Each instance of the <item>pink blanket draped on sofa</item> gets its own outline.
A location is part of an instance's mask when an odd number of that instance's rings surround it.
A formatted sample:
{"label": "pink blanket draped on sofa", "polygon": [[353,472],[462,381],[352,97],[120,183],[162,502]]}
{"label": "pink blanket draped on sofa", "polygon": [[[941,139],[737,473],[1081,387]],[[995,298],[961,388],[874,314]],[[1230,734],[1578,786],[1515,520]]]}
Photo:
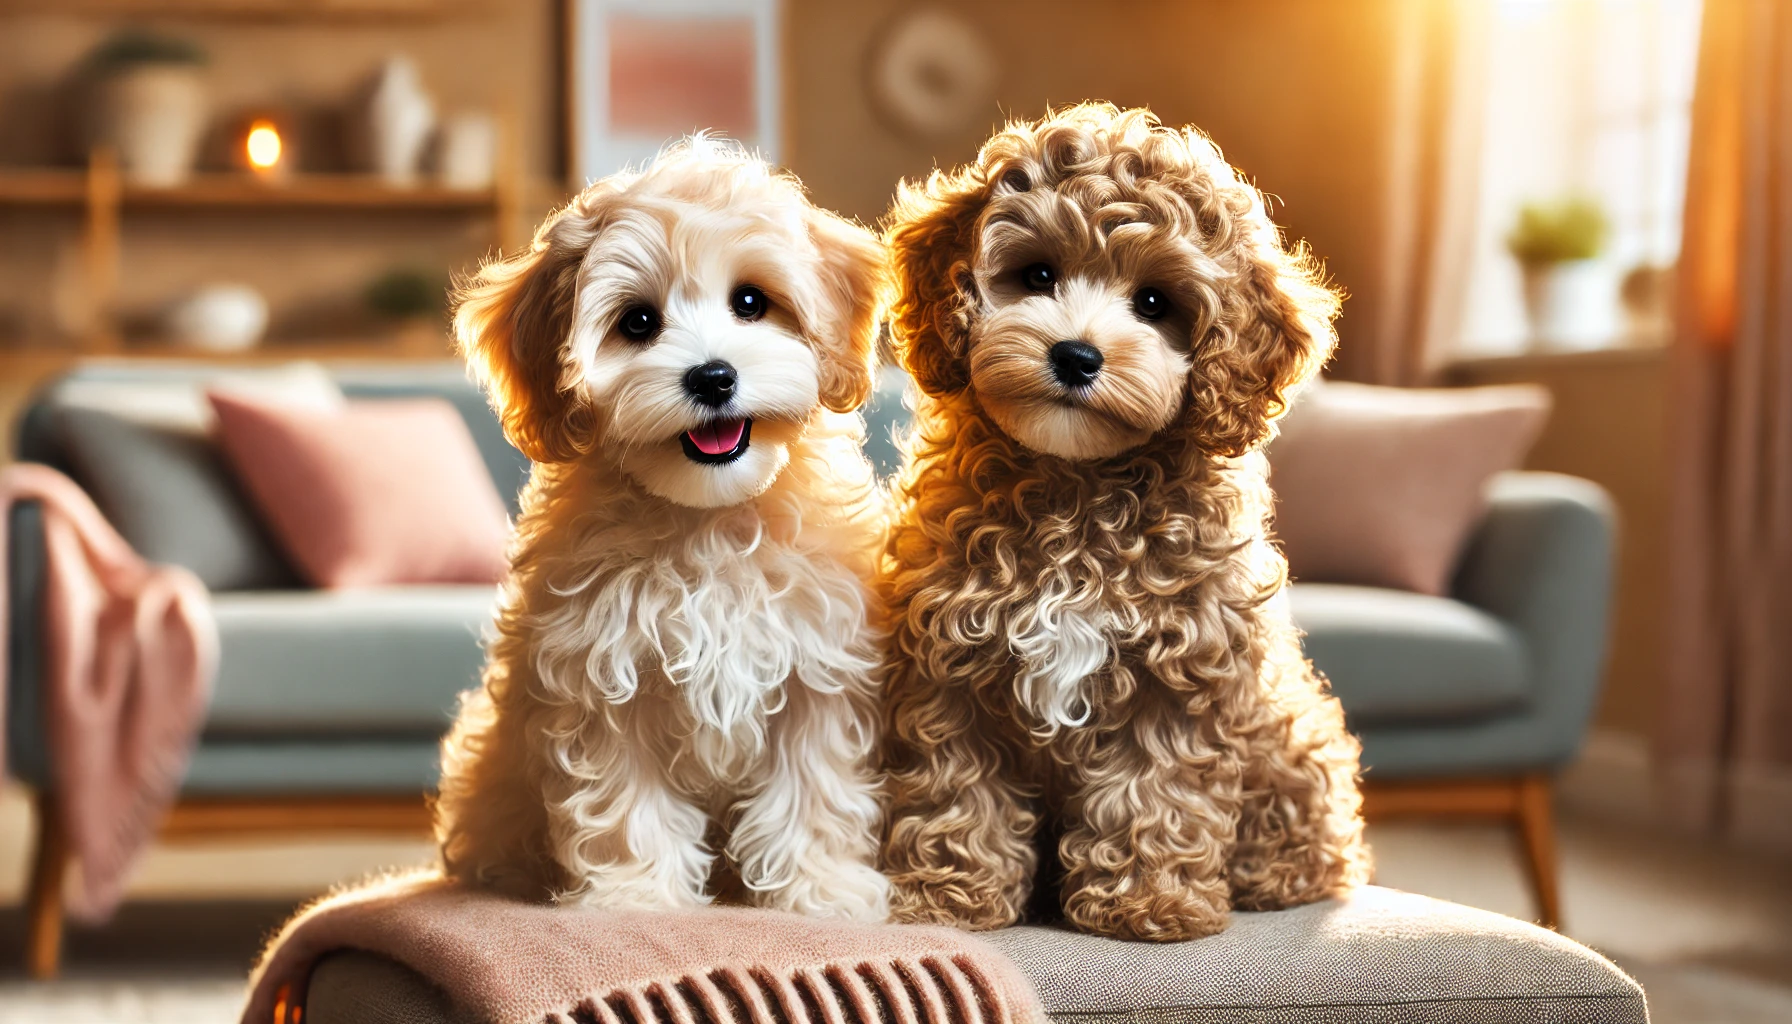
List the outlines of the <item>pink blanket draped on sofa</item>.
{"label": "pink blanket draped on sofa", "polygon": [[272,942],[252,978],[241,1024],[301,1024],[310,971],[323,956],[341,949],[358,949],[398,962],[432,982],[459,1012],[493,1024],[697,1024],[878,1024],[1045,1024],[1043,1011],[1029,981],[1003,955],[969,934],[948,927],[877,925],[809,919],[786,913],[740,907],[716,907],[676,911],[608,910],[520,902],[458,885],[427,869],[364,883],[326,898],[297,915]]}
{"label": "pink blanket draped on sofa", "polygon": [[[185,568],[147,564],[110,525],[79,485],[51,467],[27,463],[0,468],[0,522],[10,523],[12,506],[19,501],[41,502],[47,558],[43,624],[45,713],[57,813],[83,882],[67,907],[73,917],[89,921],[106,918],[121,899],[129,871],[178,791],[198,728],[204,719],[219,646],[205,586]],[[0,585],[0,683],[11,662],[7,651],[5,587]],[[0,580],[7,579],[5,559],[9,545],[0,544]]]}

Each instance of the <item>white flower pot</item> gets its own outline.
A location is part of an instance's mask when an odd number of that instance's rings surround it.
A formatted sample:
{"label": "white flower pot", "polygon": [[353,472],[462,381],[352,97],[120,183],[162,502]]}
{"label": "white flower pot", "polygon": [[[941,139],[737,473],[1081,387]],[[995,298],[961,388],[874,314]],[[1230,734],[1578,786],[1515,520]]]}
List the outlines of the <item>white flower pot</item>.
{"label": "white flower pot", "polygon": [[115,71],[96,82],[94,118],[95,141],[116,149],[125,178],[134,184],[167,188],[181,184],[190,176],[207,117],[203,75],[197,67],[179,64],[144,64]]}
{"label": "white flower pot", "polygon": [[1610,347],[1620,336],[1617,274],[1604,260],[1591,259],[1527,266],[1523,270],[1524,301],[1533,344],[1542,349],[1556,351],[1579,351]]}

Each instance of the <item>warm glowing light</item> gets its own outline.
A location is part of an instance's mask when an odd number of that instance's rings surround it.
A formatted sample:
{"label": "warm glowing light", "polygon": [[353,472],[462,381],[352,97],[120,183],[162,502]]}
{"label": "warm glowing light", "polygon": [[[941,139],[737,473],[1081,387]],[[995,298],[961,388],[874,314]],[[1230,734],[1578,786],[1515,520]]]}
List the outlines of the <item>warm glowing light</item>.
{"label": "warm glowing light", "polygon": [[278,164],[282,153],[282,141],[278,132],[270,122],[258,121],[252,124],[246,139],[246,151],[250,165],[257,170],[267,170]]}

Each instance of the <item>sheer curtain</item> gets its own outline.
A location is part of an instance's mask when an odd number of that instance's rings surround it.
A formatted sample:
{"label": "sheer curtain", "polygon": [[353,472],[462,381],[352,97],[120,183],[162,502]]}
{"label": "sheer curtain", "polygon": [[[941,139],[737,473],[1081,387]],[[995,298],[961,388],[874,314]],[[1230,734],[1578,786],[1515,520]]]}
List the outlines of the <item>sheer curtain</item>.
{"label": "sheer curtain", "polygon": [[1670,436],[1674,445],[1668,559],[1671,576],[1667,684],[1658,743],[1667,808],[1691,826],[1782,849],[1792,848],[1792,6],[1777,0],[1709,0],[1704,17],[1679,279]]}

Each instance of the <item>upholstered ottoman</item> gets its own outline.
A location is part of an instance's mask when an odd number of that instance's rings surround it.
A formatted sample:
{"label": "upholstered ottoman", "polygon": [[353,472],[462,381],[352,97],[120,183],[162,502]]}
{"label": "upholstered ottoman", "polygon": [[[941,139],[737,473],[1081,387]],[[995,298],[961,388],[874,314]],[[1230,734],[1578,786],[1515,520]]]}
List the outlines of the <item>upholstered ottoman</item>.
{"label": "upholstered ottoman", "polygon": [[[1277,913],[1240,914],[1223,934],[1194,942],[1158,945],[1117,942],[1052,928],[1020,927],[987,935],[1033,982],[1054,1024],[1204,1024],[1226,1022],[1270,1024],[1574,1022],[1578,1024],[1646,1024],[1648,1016],[1642,989],[1607,959],[1567,938],[1508,918],[1423,897],[1372,887],[1350,898]],[[477,1024],[447,1005],[443,996],[406,968],[367,954],[344,950],[321,961],[310,983],[304,1024]]]}

